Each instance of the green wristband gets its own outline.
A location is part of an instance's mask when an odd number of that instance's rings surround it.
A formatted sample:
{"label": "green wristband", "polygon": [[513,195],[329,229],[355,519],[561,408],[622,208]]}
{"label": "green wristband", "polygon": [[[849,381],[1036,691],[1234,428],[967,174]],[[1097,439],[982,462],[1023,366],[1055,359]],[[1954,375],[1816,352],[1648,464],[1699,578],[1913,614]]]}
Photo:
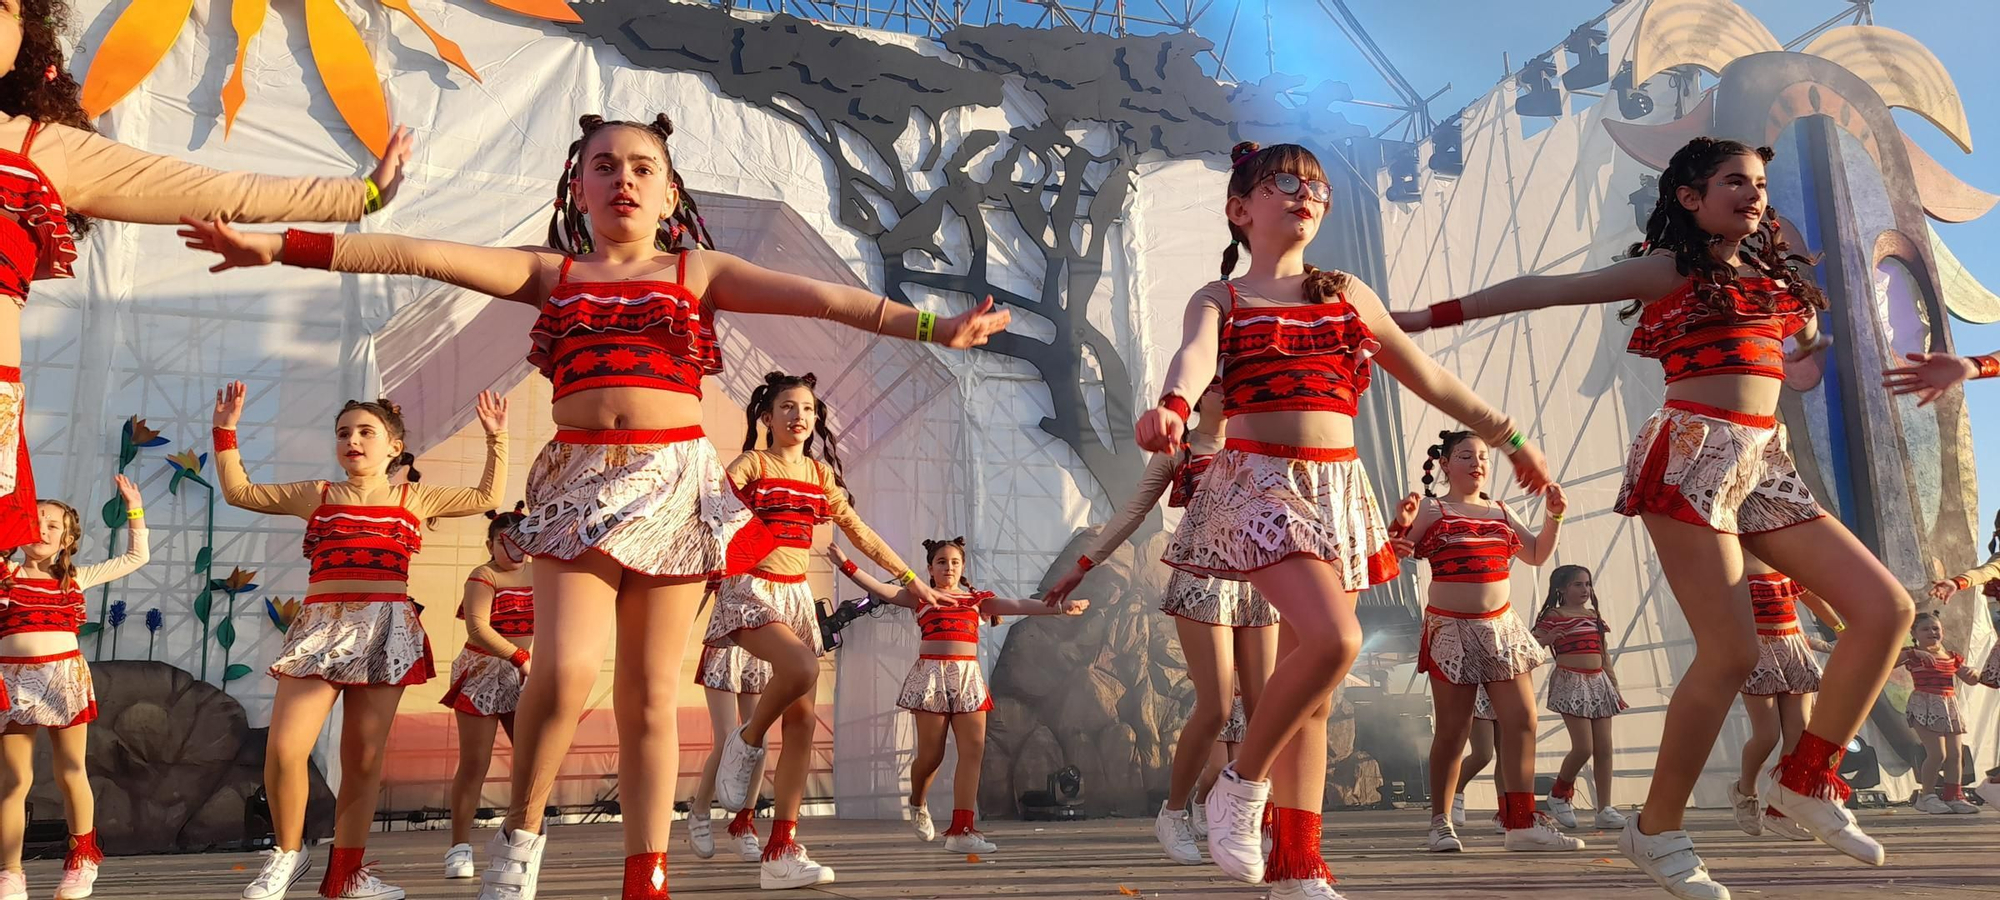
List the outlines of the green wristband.
{"label": "green wristband", "polygon": [[366,199],[364,205],[365,213],[371,214],[380,210],[383,206],[383,199],[378,185],[373,181],[372,177],[365,177],[364,181],[366,190]]}

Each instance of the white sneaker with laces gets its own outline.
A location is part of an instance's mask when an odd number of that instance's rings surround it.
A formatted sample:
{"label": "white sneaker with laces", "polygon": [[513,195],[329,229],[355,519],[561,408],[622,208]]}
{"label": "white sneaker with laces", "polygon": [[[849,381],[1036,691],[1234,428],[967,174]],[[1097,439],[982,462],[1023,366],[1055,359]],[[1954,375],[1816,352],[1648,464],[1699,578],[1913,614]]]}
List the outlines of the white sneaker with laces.
{"label": "white sneaker with laces", "polygon": [[1496,812],[1491,819],[1493,833],[1502,835],[1506,834],[1508,830],[1500,813]]}
{"label": "white sneaker with laces", "polygon": [[687,835],[691,849],[695,856],[702,859],[713,858],[715,851],[713,825],[710,812],[704,811],[697,813],[691,811],[685,819]]}
{"label": "white sneaker with laces", "polygon": [[792,851],[784,853],[775,858],[761,861],[759,883],[762,890],[783,890],[832,883],[836,880],[834,870],[812,861],[802,845]]}
{"label": "white sneaker with laces", "polygon": [[1428,849],[1432,852],[1459,852],[1463,850],[1463,846],[1456,834],[1449,817],[1444,815],[1433,815],[1428,838]]}
{"label": "white sneaker with laces", "polygon": [[1743,793],[1738,782],[1732,782],[1728,788],[1728,795],[1735,821],[1739,828],[1748,835],[1757,836],[1762,834],[1761,811],[1762,806],[1756,793]]}
{"label": "white sneaker with laces", "polygon": [[1190,810],[1175,811],[1169,810],[1164,803],[1156,816],[1155,829],[1156,837],[1169,859],[1181,865],[1200,865],[1203,861],[1199,846],[1193,832]]}
{"label": "white sneaker with laces", "polygon": [[405,900],[406,894],[403,888],[381,881],[370,868],[365,867],[356,873],[356,877],[348,887],[339,894],[336,900]]}
{"label": "white sneaker with laces", "polygon": [[1189,822],[1193,836],[1198,841],[1205,841],[1207,833],[1205,805],[1203,801],[1191,801],[1189,812]]}
{"label": "white sneaker with laces", "polygon": [[1952,814],[1969,815],[1978,814],[1979,808],[1961,798],[1959,799],[1949,799],[1943,801]]}
{"label": "white sneaker with laces", "polygon": [[1656,835],[1645,835],[1639,831],[1639,816],[1630,817],[1619,839],[1619,851],[1671,895],[1682,900],[1729,900],[1730,894],[1727,888],[1711,879],[1700,857],[1695,853],[1690,836],[1683,830],[1666,831]]}
{"label": "white sneaker with laces", "polygon": [[1775,777],[1767,792],[1767,803],[1824,843],[1843,853],[1868,864],[1879,866],[1885,862],[1885,852],[1880,844],[1860,829],[1851,812],[1838,802],[1800,794],[1776,782]]}
{"label": "white sneaker with laces", "polygon": [[470,879],[476,872],[473,850],[469,843],[458,843],[451,846],[446,855],[444,865],[445,873],[444,877],[448,879]]}
{"label": "white sneaker with laces", "polygon": [[99,873],[99,864],[92,861],[82,861],[75,867],[66,867],[54,896],[58,900],[83,900],[92,896],[94,891],[94,885]]}
{"label": "white sneaker with laces", "polygon": [[757,774],[762,771],[767,749],[748,745],[739,729],[730,732],[725,739],[715,781],[715,801],[724,810],[735,810],[744,808]]}
{"label": "white sneaker with laces", "polygon": [[1567,800],[1557,798],[1551,795],[1547,799],[1549,814],[1564,828],[1577,828],[1574,806]]}
{"label": "white sneaker with laces", "polygon": [[1232,763],[1224,769],[1211,789],[1206,809],[1208,821],[1208,848],[1210,857],[1224,873],[1239,881],[1255,884],[1263,882],[1266,855],[1262,840],[1262,821],[1270,790],[1269,780],[1254,782],[1239,778]]}
{"label": "white sneaker with laces", "polygon": [[1557,852],[1582,850],[1586,843],[1579,839],[1567,836],[1558,830],[1552,817],[1538,813],[1535,817],[1535,823],[1531,827],[1507,830],[1503,846],[1504,850],[1520,852]]}
{"label": "white sneaker with laces", "polygon": [[29,900],[24,872],[10,870],[0,870],[0,900]]}
{"label": "white sneaker with laces", "polygon": [[1763,814],[1762,823],[1764,830],[1793,841],[1812,841],[1816,840],[1812,835],[1787,817],[1767,807]]}
{"label": "white sneaker with laces", "polygon": [[1273,883],[1267,896],[1269,900],[1346,900],[1325,879],[1315,879],[1303,880],[1293,879]]}
{"label": "white sneaker with laces", "polygon": [[1450,819],[1453,826],[1461,828],[1465,827],[1467,821],[1465,800],[1462,794],[1454,796],[1451,806]]}
{"label": "white sneaker with laces", "polygon": [[920,841],[930,842],[936,839],[936,829],[926,806],[922,806],[911,807],[911,820],[916,835]]}
{"label": "white sneaker with laces", "polygon": [[1598,809],[1593,823],[1596,828],[1604,830],[1615,830],[1622,829],[1626,823],[1627,817],[1615,807],[1605,806]]}
{"label": "white sneaker with laces", "polygon": [[965,833],[946,835],[943,848],[948,852],[956,854],[989,854],[997,851],[997,846],[977,831]]}
{"label": "white sneaker with laces", "polygon": [[[303,846],[299,850],[287,851],[274,848],[265,853],[266,861],[258,877],[241,892],[242,900],[282,900],[287,890],[301,880],[310,868],[308,851]],[[0,900],[4,900],[6,895],[0,893]]]}
{"label": "white sneaker with laces", "polygon": [[749,831],[737,837],[737,846],[740,860],[744,862],[760,862],[762,858],[762,849],[760,840],[754,831]]}
{"label": "white sneaker with laces", "polygon": [[1913,800],[1913,808],[1919,812],[1935,815],[1950,815],[1952,811],[1941,798],[1934,794],[1920,794]]}
{"label": "white sneaker with laces", "polygon": [[497,831],[487,847],[488,861],[484,871],[478,900],[536,900],[538,874],[546,845],[546,835],[517,830],[510,833],[503,828]]}
{"label": "white sneaker with laces", "polygon": [[1975,787],[1974,791],[1986,804],[1990,808],[2000,809],[2000,781],[1987,780],[1981,783]]}

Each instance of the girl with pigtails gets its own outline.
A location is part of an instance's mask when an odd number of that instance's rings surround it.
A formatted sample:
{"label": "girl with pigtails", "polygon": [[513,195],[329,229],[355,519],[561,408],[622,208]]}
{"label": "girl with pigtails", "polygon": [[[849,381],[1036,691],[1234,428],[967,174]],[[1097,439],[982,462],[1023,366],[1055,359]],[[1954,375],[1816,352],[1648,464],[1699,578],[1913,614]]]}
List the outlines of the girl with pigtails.
{"label": "girl with pigtails", "polygon": [[[2000,514],[1996,514],[1993,535],[1988,544],[1989,557],[1982,564],[1955,577],[1934,583],[1928,592],[1931,598],[1947,605],[1961,592],[1979,585],[1983,601],[2000,599],[2000,568]],[[2000,643],[1996,643],[1977,670],[1976,684],[2000,690]],[[1986,772],[1986,778],[1976,785],[1974,791],[1991,808],[2000,809],[2000,766]],[[1918,702],[1932,702],[1928,697]],[[1927,770],[1933,761],[1927,761]]]}
{"label": "girl with pigtails", "polygon": [[1821,841],[1863,862],[1880,866],[1885,855],[1843,805],[1851,790],[1838,776],[1840,761],[1888,676],[1915,610],[1893,575],[1838,521],[1824,512],[1795,471],[1784,430],[1774,415],[1787,380],[1804,390],[1816,382],[1816,355],[1831,344],[1815,318],[1828,301],[1809,273],[1810,260],[1791,251],[1768,200],[1765,169],[1771,150],[1703,136],[1677,151],[1659,181],[1660,193],[1642,239],[1621,262],[1585,273],[1517,278],[1423,310],[1396,315],[1406,331],[1537,309],[1630,301],[1623,317],[1637,320],[1628,350],[1661,363],[1666,377],[1665,404],[1638,432],[1615,509],[1643,521],[1696,643],[1696,659],[1676,683],[1647,800],[1620,835],[1620,851],[1674,897],[1716,900],[1730,893],[1710,876],[1682,825],[1683,813],[1736,694],[1759,662],[1759,649],[1745,556],[1753,554],[1825,600],[1850,627],[1826,664],[1817,703],[1799,743],[1774,767],[1768,803]]}
{"label": "girl with pigtails", "polygon": [[[1136,422],[1137,444],[1151,452],[1176,452],[1185,435],[1193,403],[1219,371],[1229,436],[1208,470],[1164,556],[1168,565],[1197,575],[1249,582],[1280,615],[1278,657],[1234,762],[1219,775],[1206,804],[1210,858],[1229,876],[1251,883],[1270,881],[1272,900],[1331,900],[1338,897],[1319,848],[1330,696],[1359,653],[1363,635],[1355,614],[1356,592],[1395,576],[1396,558],[1353,438],[1358,401],[1377,362],[1416,394],[1508,454],[1525,488],[1542,491],[1549,482],[1544,461],[1511,422],[1422,354],[1394,323],[1374,291],[1343,273],[1313,269],[1302,258],[1328,210],[1331,192],[1321,165],[1309,150],[1292,143],[1265,148],[1246,142],[1232,150],[1226,205],[1231,241],[1223,256],[1222,279],[1196,290],[1184,313],[1183,344],[1172,360],[1159,403]],[[1269,858],[1262,848],[1264,810],[1275,802]],[[1242,246],[1251,251],[1248,271],[1232,279]]]}
{"label": "girl with pigtails", "polygon": [[545,845],[542,813],[598,672],[616,636],[614,687],[626,860],[624,898],[667,897],[666,859],[678,766],[677,697],[694,617],[709,578],[748,573],[778,544],[730,488],[722,465],[701,430],[701,378],[722,368],[714,318],[722,311],[829,319],[863,331],[969,349],[1005,327],[1010,317],[987,301],[948,319],[854,288],[771,271],[716,250],[668,152],[672,125],[663,114],[646,123],[584,116],[560,177],[547,247],[484,247],[389,234],[245,233],[219,221],[192,222],[180,232],[190,246],[223,255],[218,270],[270,264],[428,277],[540,309],[528,357],[554,384],[553,418],[560,429],[529,471],[527,517],[513,532],[522,549],[536,558],[537,675],[525,684],[517,716],[511,807],[489,848],[480,900],[533,900]]}
{"label": "girl with pigtails", "polygon": [[1575,782],[1585,763],[1592,766],[1597,807],[1594,825],[1603,830],[1621,830],[1627,821],[1613,804],[1614,763],[1613,718],[1627,709],[1606,643],[1610,630],[1601,613],[1591,571],[1582,565],[1558,566],[1550,575],[1548,595],[1537,613],[1532,630],[1534,638],[1549,648],[1556,664],[1547,682],[1546,707],[1561,716],[1571,742],[1547,796],[1551,816],[1564,827],[1576,827]]}
{"label": "girl with pigtails", "polygon": [[486,547],[490,559],[468,573],[457,617],[465,622],[467,641],[450,669],[450,686],[440,702],[453,711],[458,735],[459,761],[450,794],[452,844],[445,859],[446,879],[471,878],[476,870],[469,836],[491,761],[496,732],[504,729],[512,739],[520,694],[531,665],[534,625],[532,561],[513,539],[510,531],[526,517],[524,501],[507,512],[487,511]]}

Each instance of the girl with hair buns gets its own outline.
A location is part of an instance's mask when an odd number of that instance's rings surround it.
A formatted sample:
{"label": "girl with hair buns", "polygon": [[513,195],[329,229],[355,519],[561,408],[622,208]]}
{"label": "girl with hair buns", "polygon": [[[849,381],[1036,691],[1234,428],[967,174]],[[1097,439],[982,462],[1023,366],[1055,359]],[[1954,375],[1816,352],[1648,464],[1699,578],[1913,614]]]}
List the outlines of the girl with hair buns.
{"label": "girl with hair buns", "polygon": [[1730,786],[1729,796],[1738,827],[1754,837],[1767,830],[1791,840],[1810,841],[1814,838],[1775,808],[1758,804],[1758,780],[1773,749],[1787,754],[1800,739],[1823,673],[1814,653],[1830,651],[1831,645],[1805,634],[1796,607],[1802,603],[1838,632],[1846,627],[1825,603],[1752,555],[1744,559],[1750,586],[1760,652],[1759,662],[1739,692],[1752,728],[1742,750],[1740,779]]}
{"label": "girl with hair buns", "polygon": [[[1218,279],[1195,292],[1184,312],[1183,343],[1172,359],[1159,404],[1141,415],[1135,426],[1137,444],[1150,452],[1178,452],[1196,401],[1219,370],[1229,437],[1209,468],[1163,558],[1172,567],[1202,576],[1249,582],[1281,614],[1277,662],[1249,722],[1237,759],[1217,778],[1206,805],[1210,857],[1231,877],[1252,883],[1270,881],[1272,900],[1329,900],[1338,896],[1319,848],[1330,695],[1358,656],[1363,636],[1355,614],[1356,592],[1394,576],[1398,568],[1373,491],[1355,450],[1354,417],[1376,361],[1414,393],[1508,453],[1525,487],[1538,492],[1549,483],[1545,463],[1509,420],[1428,359],[1397,327],[1374,292],[1346,274],[1309,268],[1302,257],[1327,213],[1331,194],[1324,170],[1310,151],[1292,143],[1263,148],[1247,142],[1233,149],[1226,206],[1231,238]],[[1267,861],[1262,845],[1264,809],[1275,802],[1273,845]],[[1231,278],[1245,246],[1251,261],[1243,277]]]}
{"label": "girl with hair buns", "polygon": [[1563,827],[1577,827],[1574,806],[1575,781],[1585,763],[1592,765],[1598,810],[1593,824],[1600,829],[1615,830],[1626,825],[1626,819],[1615,807],[1612,797],[1615,772],[1612,718],[1627,709],[1606,644],[1609,628],[1602,616],[1590,569],[1579,565],[1558,566],[1550,575],[1548,596],[1537,614],[1531,634],[1553,652],[1556,666],[1547,683],[1547,709],[1562,716],[1571,744],[1548,794],[1550,813]]}
{"label": "girl with hair buns", "polygon": [[[342,775],[336,797],[334,842],[319,889],[321,896],[346,900],[402,900],[405,891],[382,881],[362,859],[380,791],[387,735],[405,687],[435,677],[432,651],[408,587],[411,559],[421,547],[423,523],[430,518],[472,515],[494,509],[506,478],[506,400],[491,392],[480,393],[476,415],[487,437],[485,466],[476,489],[418,484],[399,408],[389,400],[348,401],[334,421],[334,452],[346,478],[262,485],[248,480],[236,439],[247,391],[241,381],[217,391],[213,416],[216,468],[224,500],[238,508],[307,520],[302,549],[310,564],[308,593],[269,671],[278,680],[266,750],[265,779],[275,837],[262,871],[242,892],[244,900],[280,899],[310,868],[303,836],[311,752],[334,702],[344,704],[339,750]],[[389,481],[402,471],[403,484]]]}
{"label": "girl with hair buns", "polygon": [[[1941,603],[1948,604],[1960,592],[1979,585],[1984,600],[2000,599],[2000,568],[2000,514],[1996,514],[1994,532],[1989,541],[1989,557],[1980,565],[1951,579],[1936,582],[1930,587],[1929,596]],[[1988,654],[1979,670],[1978,683],[1989,688],[2000,688],[2000,641]],[[1988,771],[1986,778],[1975,787],[1975,792],[1991,807],[2000,809],[2000,766]]]}
{"label": "girl with hair buns", "polygon": [[489,510],[486,544],[490,559],[469,573],[457,616],[466,623],[467,641],[450,670],[450,686],[440,703],[454,711],[458,735],[459,763],[452,785],[450,802],[452,843],[445,860],[446,878],[471,878],[475,869],[469,833],[490,766],[497,729],[504,729],[512,740],[516,710],[523,683],[529,673],[534,629],[532,561],[511,536],[511,529],[525,518],[525,502],[504,513]]}
{"label": "girl with hair buns", "polygon": [[1917,794],[1912,806],[1918,811],[1930,814],[1975,814],[1979,810],[1963,798],[1962,743],[1966,728],[1956,697],[1956,682],[1978,684],[1980,675],[1967,665],[1963,656],[1944,647],[1942,622],[1935,612],[1927,611],[1916,616],[1911,631],[1914,644],[1903,651],[1896,664],[1909,671],[1915,684],[1906,708],[1906,722],[1922,741],[1926,755],[1916,770]]}
{"label": "girl with hair buns", "polygon": [[192,247],[222,254],[217,269],[283,263],[342,271],[420,275],[540,309],[529,358],[554,384],[553,420],[561,427],[529,472],[527,519],[514,529],[522,548],[536,558],[538,676],[525,685],[517,718],[511,807],[489,850],[480,900],[534,900],[544,845],[542,812],[615,633],[614,705],[617,711],[627,897],[666,897],[666,860],[678,766],[677,693],[692,623],[709,577],[746,573],[776,544],[729,488],[714,447],[701,435],[701,381],[723,365],[714,322],[719,311],[829,319],[860,330],[964,348],[979,346],[1010,321],[987,300],[946,318],[856,288],[775,272],[717,251],[669,153],[670,123],[663,114],[646,123],[584,116],[556,186],[556,208],[545,247],[484,247],[386,234],[245,233],[220,222],[191,222],[180,233]]}
{"label": "girl with hair buns", "polygon": [[1815,319],[1828,300],[1812,279],[1809,259],[1791,251],[1768,199],[1765,168],[1772,151],[1702,136],[1677,151],[1659,180],[1659,199],[1629,257],[1602,269],[1566,275],[1521,277],[1421,310],[1396,315],[1409,331],[1550,307],[1629,302],[1622,316],[1637,322],[1628,350],[1662,363],[1666,403],[1639,429],[1615,509],[1643,521],[1659,557],[1661,570],[1696,640],[1696,658],[1676,682],[1647,799],[1620,836],[1620,851],[1675,897],[1716,900],[1730,893],[1710,876],[1681,820],[1735,697],[1760,656],[1744,556],[1755,555],[1825,600],[1851,627],[1827,662],[1818,701],[1800,742],[1775,768],[1769,804],[1829,845],[1869,865],[1883,864],[1883,847],[1861,830],[1843,803],[1852,791],[1838,776],[1840,761],[1888,677],[1915,607],[1895,578],[1838,520],[1825,514],[1796,472],[1776,411],[1782,388],[1809,389],[1818,382],[1818,354],[1831,343]]}

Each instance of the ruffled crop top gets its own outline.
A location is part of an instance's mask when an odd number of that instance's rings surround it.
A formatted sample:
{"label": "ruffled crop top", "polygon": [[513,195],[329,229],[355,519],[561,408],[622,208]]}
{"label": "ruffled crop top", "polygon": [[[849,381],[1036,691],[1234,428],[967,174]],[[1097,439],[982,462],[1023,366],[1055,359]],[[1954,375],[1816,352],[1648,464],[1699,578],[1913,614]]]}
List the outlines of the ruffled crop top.
{"label": "ruffled crop top", "polygon": [[1381,346],[1345,296],[1323,303],[1277,306],[1242,306],[1235,284],[1227,282],[1231,304],[1222,321],[1218,346],[1226,416],[1273,411],[1329,411],[1353,416],[1372,376],[1369,359]]}
{"label": "ruffled crop top", "polygon": [[[485,584],[495,591],[488,622],[497,634],[508,638],[532,635],[534,631],[533,586],[499,587],[484,578],[474,577],[468,580]],[[466,618],[462,604],[456,614],[459,620]]]}
{"label": "ruffled crop top", "polygon": [[926,610],[917,617],[921,640],[932,640],[977,643],[981,616],[979,605],[994,596],[992,592],[975,590],[968,594],[957,592],[949,593],[963,605],[949,608],[935,607]]}
{"label": "ruffled crop top", "polygon": [[831,520],[832,512],[828,496],[819,483],[767,476],[764,471],[760,454],[759,476],[742,486],[738,494],[750,511],[770,529],[780,547],[811,549],[815,525]]}
{"label": "ruffled crop top", "polygon": [[1590,616],[1572,616],[1550,615],[1541,620],[1536,629],[1557,655],[1574,654],[1603,654],[1605,649],[1603,620]]}
{"label": "ruffled crop top", "polygon": [[679,255],[674,282],[647,280],[603,282],[572,282],[567,279],[574,259],[564,258],[558,280],[530,332],[532,345],[528,358],[553,384],[555,400],[582,390],[613,387],[642,387],[700,396],[702,375],[722,372],[722,359],[717,335],[700,299],[683,285],[687,253]]}
{"label": "ruffled crop top", "polygon": [[1755,622],[1759,633],[1776,635],[1799,633],[1800,627],[1795,602],[1805,591],[1788,577],[1780,573],[1754,573],[1748,579]]}
{"label": "ruffled crop top", "polygon": [[17,577],[7,595],[9,602],[0,609],[0,636],[31,632],[78,632],[86,619],[86,598],[82,587],[73,581],[65,587],[52,578],[33,578]]}
{"label": "ruffled crop top", "polygon": [[1442,515],[1415,544],[1414,557],[1428,560],[1434,581],[1461,583],[1490,583],[1508,580],[1513,559],[1523,545],[1518,534],[1507,517],[1495,518],[1462,516],[1448,511],[1440,504]]}
{"label": "ruffled crop top", "polygon": [[1780,379],[1784,377],[1783,341],[1803,328],[1817,312],[1779,282],[1763,277],[1743,277],[1728,285],[1718,286],[1713,300],[1700,299],[1693,278],[1671,294],[1644,306],[1628,344],[1628,352],[1661,361],[1668,385],[1682,378],[1724,374],[1743,374]]}
{"label": "ruffled crop top", "polygon": [[[323,503],[310,515],[301,548],[309,562],[309,584],[330,581],[378,581],[408,583],[411,558],[422,546],[421,521],[405,506],[366,506]],[[349,594],[308,595],[308,602],[365,599]],[[401,485],[402,503],[407,503],[410,485]]]}
{"label": "ruffled crop top", "polygon": [[1961,654],[1953,653],[1941,658],[1931,653],[1914,648],[1904,649],[1900,664],[1909,670],[1912,676],[1915,690],[1922,693],[1949,697],[1955,694],[1957,675],[1966,662]]}
{"label": "ruffled crop top", "polygon": [[0,208],[10,215],[0,216],[0,281],[0,295],[11,296],[18,306],[25,304],[30,282],[38,277],[70,277],[77,252],[63,201],[50,180],[28,156],[34,138],[41,128],[41,122],[30,123],[20,151],[0,149]]}

